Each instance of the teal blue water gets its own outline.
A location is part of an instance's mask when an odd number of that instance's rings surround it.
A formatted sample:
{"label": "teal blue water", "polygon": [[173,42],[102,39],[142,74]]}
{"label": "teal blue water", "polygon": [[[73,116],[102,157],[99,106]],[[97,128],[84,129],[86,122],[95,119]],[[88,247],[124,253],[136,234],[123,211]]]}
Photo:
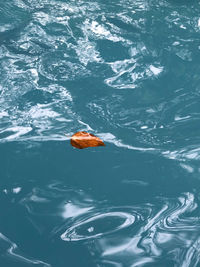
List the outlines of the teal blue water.
{"label": "teal blue water", "polygon": [[[200,267],[200,85],[200,2],[196,0],[187,1],[169,0],[59,0],[0,0],[0,267],[7,267],[69,267]],[[70,136],[78,131],[87,131],[101,137],[107,146],[80,150],[70,146]]]}

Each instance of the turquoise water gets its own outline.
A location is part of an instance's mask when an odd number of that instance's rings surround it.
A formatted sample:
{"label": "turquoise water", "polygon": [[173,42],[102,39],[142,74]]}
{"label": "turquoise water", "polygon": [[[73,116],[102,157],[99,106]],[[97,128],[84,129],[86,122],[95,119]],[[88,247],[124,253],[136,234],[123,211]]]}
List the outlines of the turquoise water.
{"label": "turquoise water", "polygon": [[[5,267],[39,266],[43,267],[200,267],[200,193],[200,104],[200,1],[156,0],[117,0],[111,1],[57,0],[0,0],[0,210],[0,266]],[[80,150],[73,148],[69,141],[71,135],[77,131],[88,131],[102,138],[107,146]]]}

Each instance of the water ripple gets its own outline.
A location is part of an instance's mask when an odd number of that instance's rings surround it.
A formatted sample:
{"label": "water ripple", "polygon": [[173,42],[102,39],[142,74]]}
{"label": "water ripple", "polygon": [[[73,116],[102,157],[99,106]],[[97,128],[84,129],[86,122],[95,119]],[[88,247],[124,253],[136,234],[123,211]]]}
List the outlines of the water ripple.
{"label": "water ripple", "polygon": [[[116,137],[117,143],[124,143],[128,147],[142,147],[159,151],[165,156],[168,152],[170,158],[182,158],[182,152],[191,146],[198,146],[199,118],[198,99],[199,95],[198,84],[198,55],[199,48],[196,35],[199,31],[199,19],[196,13],[197,7],[194,2],[193,9],[188,10],[187,5],[172,4],[164,1],[151,3],[144,1],[131,2],[119,1],[114,5],[97,1],[89,2],[84,2],[80,0],[78,5],[72,1],[68,2],[18,0],[2,5],[5,15],[5,22],[2,26],[2,36],[0,50],[1,63],[0,104],[1,123],[0,128],[0,142],[31,140],[64,140],[64,134],[69,134],[84,128],[78,121],[82,121],[93,129],[95,133],[107,132]],[[170,33],[169,37],[163,34],[166,30]],[[91,83],[91,79],[97,80],[97,84]],[[17,10],[11,9],[12,5],[17,6]],[[190,129],[194,129],[195,134],[191,133]],[[185,83],[181,77],[186,76]],[[156,32],[161,35],[157,38]],[[79,110],[81,106],[81,115]]]}
{"label": "water ripple", "polygon": [[[102,266],[104,261],[107,261],[117,265],[123,262],[129,266],[140,266],[143,264],[151,263],[161,265],[164,257],[169,264],[176,264],[173,266],[197,266],[199,259],[198,253],[199,249],[199,236],[198,238],[200,227],[198,217],[190,217],[189,214],[196,210],[197,204],[194,199],[194,195],[190,193],[187,193],[180,197],[178,203],[176,200],[168,199],[160,199],[162,204],[160,210],[151,205],[144,205],[143,212],[141,207],[134,206],[131,208],[139,213],[143,214],[143,219],[146,223],[143,225],[142,221],[136,227],[133,235],[131,237],[131,230],[126,234],[124,231],[122,236],[120,232],[115,234],[115,236],[106,236],[96,240],[95,243],[96,248],[91,249],[96,256],[102,258]],[[134,224],[131,227],[133,231]],[[169,251],[167,255],[165,251]],[[146,208],[146,215],[144,212]]]}
{"label": "water ripple", "polygon": [[[2,150],[1,181],[3,185],[1,193],[1,201],[7,201],[24,209],[26,213],[19,225],[25,226],[27,217],[31,226],[40,236],[49,238],[52,248],[52,258],[63,260],[65,254],[69,257],[68,248],[75,247],[75,256],[80,243],[96,261],[92,266],[133,266],[183,266],[194,267],[199,265],[200,230],[199,217],[199,198],[200,120],[199,97],[200,47],[199,42],[200,22],[198,1],[144,0],[78,1],[32,0],[9,0],[1,3],[0,40],[0,144],[15,141],[22,142],[13,147],[11,142],[8,146],[8,154]],[[73,133],[82,130],[89,131],[101,137],[107,145],[105,152],[109,159],[104,161],[104,154],[94,153],[99,161],[94,163],[92,158],[94,150],[79,151],[62,149],[60,143],[54,157],[54,151],[44,149],[45,141],[68,141]],[[29,258],[18,252],[17,241],[1,229],[0,244],[2,255],[28,265],[49,266],[49,264]],[[23,142],[28,140],[31,148],[34,141],[40,141],[41,150],[36,151],[37,159],[26,150],[23,156],[18,156]],[[91,159],[94,169],[82,169]],[[16,193],[8,188],[16,189],[23,188],[16,197],[11,196]],[[50,179],[54,174],[60,183],[51,183]],[[21,176],[21,185],[11,184]],[[25,181],[32,181],[31,188],[24,186]],[[72,160],[80,163],[81,168],[73,165]],[[82,177],[85,184],[86,189],[81,189]],[[145,173],[144,181],[138,179]],[[16,219],[12,217],[10,224]],[[51,142],[51,146],[58,142]],[[33,161],[28,159],[33,156]]]}
{"label": "water ripple", "polygon": [[[133,224],[135,220],[135,216],[129,214],[125,212],[121,212],[111,211],[106,213],[102,212],[99,214],[93,214],[93,216],[89,218],[86,218],[77,223],[76,223],[71,227],[66,230],[61,236],[61,238],[65,241],[77,241],[97,238],[101,237],[105,235],[113,233],[129,226]],[[103,225],[107,225],[105,229],[101,229]],[[110,223],[113,226],[109,226]]]}
{"label": "water ripple", "polygon": [[[183,194],[178,198],[157,197],[149,203],[141,203],[137,205],[123,206],[109,205],[109,201],[102,202],[95,199],[84,191],[66,187],[53,183],[47,187],[43,188],[35,188],[31,193],[21,200],[21,204],[27,208],[32,224],[37,228],[41,228],[42,233],[46,229],[51,234],[51,238],[55,239],[60,238],[64,241],[71,241],[76,243],[83,242],[90,252],[98,261],[101,267],[107,264],[118,266],[120,264],[130,266],[139,266],[143,264],[147,264],[162,265],[163,258],[170,264],[177,266],[197,266],[199,259],[198,253],[199,249],[199,233],[200,229],[198,208],[199,202],[195,195],[189,192]],[[40,220],[45,216],[47,220]]]}

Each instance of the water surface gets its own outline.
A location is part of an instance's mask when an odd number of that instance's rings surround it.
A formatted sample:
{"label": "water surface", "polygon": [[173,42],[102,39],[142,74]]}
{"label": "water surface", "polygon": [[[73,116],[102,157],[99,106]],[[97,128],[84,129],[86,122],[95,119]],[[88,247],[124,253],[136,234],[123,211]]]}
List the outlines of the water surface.
{"label": "water surface", "polygon": [[[189,267],[200,266],[200,228],[199,213],[200,197],[199,193],[200,179],[200,108],[199,104],[200,96],[200,28],[199,1],[143,0],[86,1],[80,0],[57,1],[51,0],[0,0],[0,179],[0,265],[4,267],[36,266],[41,267]],[[69,137],[79,130],[91,132],[104,140],[106,147],[89,148],[84,150],[78,150],[70,146]]]}

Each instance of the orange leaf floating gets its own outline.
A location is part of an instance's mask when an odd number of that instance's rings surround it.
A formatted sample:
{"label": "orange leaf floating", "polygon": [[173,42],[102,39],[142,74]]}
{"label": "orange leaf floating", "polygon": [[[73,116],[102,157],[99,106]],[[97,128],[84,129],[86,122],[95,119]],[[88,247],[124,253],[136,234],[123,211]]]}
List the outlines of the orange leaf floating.
{"label": "orange leaf floating", "polygon": [[84,131],[82,131],[75,133],[71,138],[71,145],[79,149],[81,149],[89,147],[105,146],[105,145],[101,139],[92,134],[88,133]]}

